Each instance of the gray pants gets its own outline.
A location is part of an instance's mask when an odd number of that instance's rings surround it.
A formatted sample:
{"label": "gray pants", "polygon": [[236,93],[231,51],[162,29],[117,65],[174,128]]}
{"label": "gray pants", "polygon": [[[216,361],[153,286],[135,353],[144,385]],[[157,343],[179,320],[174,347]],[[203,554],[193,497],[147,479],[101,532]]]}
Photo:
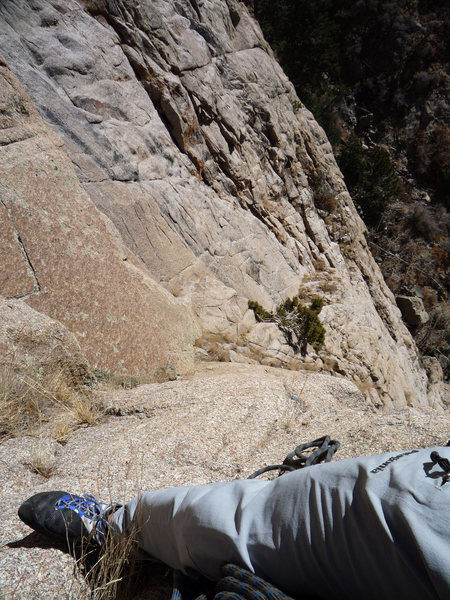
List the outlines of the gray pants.
{"label": "gray pants", "polygon": [[450,484],[446,480],[442,468],[430,460],[430,453],[436,449],[442,457],[450,459],[450,447],[440,447],[345,460],[309,467],[270,481],[246,480],[159,490],[145,493],[127,504],[113,515],[113,527],[122,534],[130,533],[132,529],[140,547],[157,559],[187,574],[195,572],[213,580],[220,579],[220,565],[231,562],[247,568],[296,598],[303,594],[360,600],[425,600],[450,598]]}

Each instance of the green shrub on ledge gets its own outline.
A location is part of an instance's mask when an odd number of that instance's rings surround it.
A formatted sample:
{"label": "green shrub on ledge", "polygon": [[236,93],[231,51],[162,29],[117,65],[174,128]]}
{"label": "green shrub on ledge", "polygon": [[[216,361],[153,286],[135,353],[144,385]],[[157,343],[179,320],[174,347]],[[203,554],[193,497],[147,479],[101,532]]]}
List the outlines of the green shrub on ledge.
{"label": "green shrub on ledge", "polygon": [[311,344],[318,352],[323,345],[325,337],[325,330],[318,316],[323,306],[323,298],[314,298],[309,307],[300,303],[298,297],[293,297],[286,300],[276,308],[275,314],[264,309],[260,304],[255,301],[249,301],[249,308],[253,310],[257,320],[261,322],[274,322],[284,334],[289,345],[297,352],[306,353],[307,343]]}

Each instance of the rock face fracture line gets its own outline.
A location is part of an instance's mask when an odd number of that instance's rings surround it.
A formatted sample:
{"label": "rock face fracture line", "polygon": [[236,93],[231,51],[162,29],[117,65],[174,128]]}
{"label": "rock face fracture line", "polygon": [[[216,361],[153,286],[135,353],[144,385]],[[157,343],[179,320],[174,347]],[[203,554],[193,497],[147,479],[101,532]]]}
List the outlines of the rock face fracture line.
{"label": "rock face fracture line", "polygon": [[24,257],[29,271],[32,275],[34,280],[34,286],[33,290],[19,294],[14,296],[14,299],[18,299],[30,296],[30,295],[38,293],[42,290],[39,282],[34,268],[32,264],[29,256],[26,250],[19,233],[15,230],[14,234],[20,247],[22,253]]}
{"label": "rock face fracture line", "polygon": [[22,138],[17,139],[13,140],[5,140],[1,139],[0,142],[0,147],[11,146],[15,144],[18,144],[31,138],[34,135],[24,133]]}
{"label": "rock face fracture line", "polygon": [[[150,75],[147,68],[144,74],[128,56],[127,58],[128,62],[137,80],[145,91],[156,109],[162,122],[166,128],[171,139],[178,149],[182,153],[188,158],[196,169],[199,169],[195,155],[189,152],[189,147],[183,147],[174,132],[174,126],[171,122],[161,102],[161,98],[157,98],[148,88],[148,78]],[[143,56],[146,56],[141,46],[132,35],[125,35],[128,33],[119,20],[113,18],[109,18],[104,14],[106,20],[118,37],[121,45],[127,45]],[[210,60],[207,64],[189,69],[180,70],[180,74],[205,67],[212,62]],[[198,8],[193,7],[201,22],[201,17]],[[142,34],[146,33],[141,30],[136,24],[136,29]],[[197,111],[193,102],[194,112],[198,120]],[[136,181],[137,179],[129,179],[132,181]],[[113,181],[116,178],[112,177]]]}
{"label": "rock face fracture line", "polygon": [[197,15],[199,22],[202,23],[202,19],[198,4],[197,0],[189,0],[191,5],[193,9]]}
{"label": "rock face fracture line", "polygon": [[[28,271],[30,272],[34,280],[34,286],[32,290],[28,292],[21,293],[13,296],[14,299],[20,299],[39,292],[41,291],[41,287],[37,278],[35,270],[32,264],[28,254],[23,243],[19,233],[16,228],[14,228],[14,236],[18,243],[26,262]],[[14,227],[15,227],[11,216],[11,212],[8,206],[2,198],[0,198],[0,202],[5,208],[7,212],[9,218]]]}

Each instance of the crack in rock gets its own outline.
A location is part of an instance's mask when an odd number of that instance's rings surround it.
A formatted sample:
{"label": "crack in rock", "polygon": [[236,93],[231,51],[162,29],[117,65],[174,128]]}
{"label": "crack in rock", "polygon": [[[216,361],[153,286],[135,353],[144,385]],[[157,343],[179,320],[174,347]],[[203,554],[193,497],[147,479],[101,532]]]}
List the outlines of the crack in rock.
{"label": "crack in rock", "polygon": [[30,296],[30,295],[38,293],[41,291],[41,287],[37,277],[35,269],[33,266],[27,251],[23,243],[19,233],[15,230],[14,235],[18,243],[26,262],[28,271],[32,276],[34,280],[34,288],[30,291],[21,293],[14,296],[15,299],[18,299]]}

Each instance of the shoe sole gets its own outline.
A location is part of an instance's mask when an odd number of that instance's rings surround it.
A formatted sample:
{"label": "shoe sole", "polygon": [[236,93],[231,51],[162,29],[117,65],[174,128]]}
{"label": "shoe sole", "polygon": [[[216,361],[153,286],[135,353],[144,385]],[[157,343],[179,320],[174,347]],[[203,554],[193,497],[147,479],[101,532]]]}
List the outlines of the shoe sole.
{"label": "shoe sole", "polygon": [[54,539],[67,544],[79,544],[88,540],[89,534],[80,517],[76,512],[68,508],[62,509],[56,509],[56,504],[67,492],[62,491],[40,492],[27,500],[19,507],[18,515],[21,520],[32,529]]}

